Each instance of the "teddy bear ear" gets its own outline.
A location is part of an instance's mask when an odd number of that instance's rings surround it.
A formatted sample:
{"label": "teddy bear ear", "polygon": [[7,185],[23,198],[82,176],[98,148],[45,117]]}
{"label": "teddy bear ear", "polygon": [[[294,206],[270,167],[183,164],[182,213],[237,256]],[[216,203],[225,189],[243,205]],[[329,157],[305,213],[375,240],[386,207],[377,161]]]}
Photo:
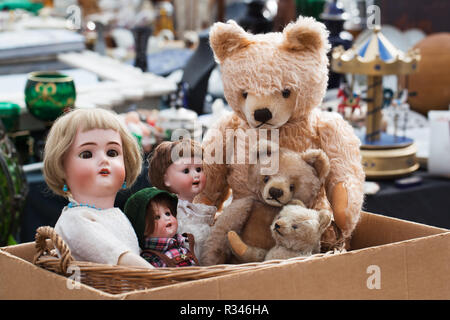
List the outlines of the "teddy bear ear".
{"label": "teddy bear ear", "polygon": [[318,51],[322,49],[329,50],[330,46],[328,39],[328,32],[324,24],[317,21],[311,17],[304,17],[300,16],[297,21],[289,24],[283,29],[283,37],[282,48],[289,51]]}
{"label": "teddy bear ear", "polygon": [[324,183],[326,178],[328,175],[330,169],[330,165],[329,160],[325,152],[319,149],[312,149],[305,151],[302,155],[303,160],[313,167],[316,171],[318,176],[321,183]]}
{"label": "teddy bear ear", "polygon": [[218,63],[221,63],[226,58],[253,43],[248,39],[248,35],[243,28],[241,28],[234,20],[230,20],[226,23],[216,22],[211,28],[209,35],[210,39],[210,44],[214,53],[215,58]]}

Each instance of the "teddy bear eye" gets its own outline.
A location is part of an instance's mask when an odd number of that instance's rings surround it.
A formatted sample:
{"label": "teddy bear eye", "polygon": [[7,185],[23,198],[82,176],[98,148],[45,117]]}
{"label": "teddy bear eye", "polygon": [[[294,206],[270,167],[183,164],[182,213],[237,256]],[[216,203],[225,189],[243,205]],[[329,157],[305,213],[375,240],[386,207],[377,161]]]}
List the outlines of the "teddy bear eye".
{"label": "teddy bear eye", "polygon": [[294,191],[294,186],[295,188],[294,184],[291,184],[290,186],[290,190],[291,192]]}
{"label": "teddy bear eye", "polygon": [[298,226],[296,225],[292,225],[292,227],[294,230],[298,228]]}
{"label": "teddy bear eye", "polygon": [[266,183],[269,181],[269,176],[265,176],[263,179],[263,182]]}
{"label": "teddy bear eye", "polygon": [[282,95],[284,98],[288,98],[290,95],[291,91],[289,89],[285,89],[282,91]]}
{"label": "teddy bear eye", "polygon": [[248,93],[244,91],[242,94],[243,98],[246,99],[248,95]]}

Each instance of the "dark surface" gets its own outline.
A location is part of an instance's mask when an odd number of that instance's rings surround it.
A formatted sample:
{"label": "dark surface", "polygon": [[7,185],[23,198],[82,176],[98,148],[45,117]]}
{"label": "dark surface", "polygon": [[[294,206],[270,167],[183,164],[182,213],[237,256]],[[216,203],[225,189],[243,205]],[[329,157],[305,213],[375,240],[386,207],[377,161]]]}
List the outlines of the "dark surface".
{"label": "dark surface", "polygon": [[418,185],[407,187],[398,187],[393,180],[375,181],[380,184],[380,191],[374,195],[367,195],[363,209],[369,212],[375,213],[438,227],[450,229],[450,179],[430,176],[426,171],[419,171],[414,173],[413,177],[420,177],[423,181]]}

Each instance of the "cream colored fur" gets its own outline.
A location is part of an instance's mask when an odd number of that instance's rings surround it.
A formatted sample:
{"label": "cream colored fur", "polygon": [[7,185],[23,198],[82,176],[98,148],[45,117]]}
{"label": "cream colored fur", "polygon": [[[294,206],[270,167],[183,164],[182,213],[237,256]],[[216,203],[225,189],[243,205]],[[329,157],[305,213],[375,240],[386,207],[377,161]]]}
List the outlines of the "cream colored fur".
{"label": "cream colored fur", "polygon": [[[288,205],[283,208],[279,215],[274,221],[271,227],[272,234],[277,244],[266,255],[265,260],[276,259],[285,259],[298,256],[306,256],[320,252],[320,240],[322,234],[330,224],[331,220],[330,212],[325,210],[317,211],[309,209],[296,205]],[[281,226],[277,229],[274,227],[277,225]]]}
{"label": "cream colored fur", "polygon": [[[321,236],[325,229],[330,225],[331,219],[331,215],[329,211],[324,210],[318,211],[310,209],[297,205],[288,205],[283,207],[280,213],[274,220],[271,226],[272,237],[275,239],[276,245],[265,253],[263,260],[284,259],[301,256],[308,256],[320,252],[320,242]],[[258,261],[262,255],[260,248],[249,247],[243,257],[243,262],[252,261]]]}
{"label": "cream colored fur", "polygon": [[[203,147],[210,150],[221,147],[225,150],[226,141],[225,134],[226,129],[275,128],[279,129],[279,145],[295,152],[303,152],[309,149],[322,149],[330,159],[330,172],[325,181],[326,196],[334,209],[337,201],[344,201],[344,212],[333,212],[345,217],[345,225],[341,226],[343,234],[346,238],[350,237],[358,221],[363,201],[363,190],[364,176],[359,149],[360,143],[349,124],[338,114],[321,111],[317,108],[321,102],[326,91],[328,76],[328,62],[327,53],[330,47],[327,39],[328,33],[323,24],[316,21],[312,18],[299,17],[297,21],[288,25],[282,33],[273,33],[254,35],[247,33],[235,23],[216,23],[210,30],[210,40],[216,59],[220,63],[224,87],[225,96],[234,113],[221,119],[215,128],[224,135],[218,137],[208,133],[203,142]],[[195,201],[221,206],[231,187],[234,200],[254,195],[249,179],[248,164],[207,163],[204,167],[208,179],[207,186]],[[269,109],[273,118],[263,123],[256,120],[254,111],[263,107]],[[334,186],[343,184],[346,197],[333,196]],[[319,211],[327,201],[318,201],[313,208]],[[290,94],[286,99],[281,93],[286,89],[290,90]]]}

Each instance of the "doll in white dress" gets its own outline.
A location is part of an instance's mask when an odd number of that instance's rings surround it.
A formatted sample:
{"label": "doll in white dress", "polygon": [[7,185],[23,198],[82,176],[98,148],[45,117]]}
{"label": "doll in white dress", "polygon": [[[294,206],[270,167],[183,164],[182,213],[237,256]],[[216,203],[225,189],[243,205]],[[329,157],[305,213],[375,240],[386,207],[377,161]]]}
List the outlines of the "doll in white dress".
{"label": "doll in white dress", "polygon": [[213,225],[217,207],[198,203],[193,203],[194,198],[204,189],[206,182],[206,176],[203,170],[202,159],[202,146],[193,140],[187,140],[168,142],[164,142],[157,146],[149,159],[149,179],[153,186],[166,191],[176,194],[178,198],[177,216],[178,222],[178,234],[189,233],[193,235],[195,239],[194,253],[196,257],[201,257],[201,251]]}
{"label": "doll in white dress", "polygon": [[80,261],[87,261],[105,264],[154,268],[141,257],[137,237],[128,219],[120,209],[114,207],[115,196],[120,189],[133,184],[141,171],[142,155],[136,140],[119,121],[115,113],[102,109],[79,109],[66,113],[55,121],[48,135],[44,152],[44,176],[47,184],[52,191],[67,198],[70,203],[63,209],[54,229],[63,239],[69,247],[74,258]]}

